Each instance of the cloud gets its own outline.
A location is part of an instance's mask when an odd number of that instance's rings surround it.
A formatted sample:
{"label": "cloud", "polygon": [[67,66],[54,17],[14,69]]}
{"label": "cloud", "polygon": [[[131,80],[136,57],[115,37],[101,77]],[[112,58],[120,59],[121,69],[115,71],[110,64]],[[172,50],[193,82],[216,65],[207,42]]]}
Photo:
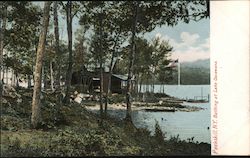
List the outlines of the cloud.
{"label": "cloud", "polygon": [[206,49],[209,49],[210,45],[210,38],[208,38],[204,41],[206,42],[200,45],[200,46]]}
{"label": "cloud", "polygon": [[164,40],[169,41],[169,42],[173,47],[174,49],[172,53],[172,59],[179,59],[180,62],[188,62],[197,60],[202,59],[209,59],[210,57],[210,52],[209,48],[210,44],[209,43],[210,39],[209,38],[205,39],[200,39],[200,38],[199,34],[195,33],[196,34],[192,34],[188,32],[182,32],[180,35],[180,41],[176,41],[176,40],[172,38],[167,35],[163,35],[159,33],[156,34],[155,37],[159,37],[161,41]]}
{"label": "cloud", "polygon": [[185,45],[190,45],[188,46],[193,45],[194,45],[200,37],[198,34],[191,34],[187,32],[182,32],[180,36],[180,37],[184,44],[185,42]]}
{"label": "cloud", "polygon": [[172,53],[171,57],[174,59],[179,59],[180,62],[190,62],[195,61],[201,59],[208,59],[210,58],[210,54],[208,50],[204,50],[197,48],[191,48],[185,51],[176,51]]}

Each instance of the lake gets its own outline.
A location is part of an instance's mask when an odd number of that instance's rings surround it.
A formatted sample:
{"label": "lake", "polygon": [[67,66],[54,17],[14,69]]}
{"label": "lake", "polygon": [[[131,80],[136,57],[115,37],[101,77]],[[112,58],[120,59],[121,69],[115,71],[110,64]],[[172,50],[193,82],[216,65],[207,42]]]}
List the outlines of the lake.
{"label": "lake", "polygon": [[[211,143],[210,138],[210,126],[210,102],[206,103],[190,103],[184,102],[183,105],[198,106],[206,109],[194,112],[180,112],[178,111],[173,113],[171,112],[146,112],[142,110],[136,110],[132,112],[132,119],[135,126],[140,127],[146,128],[150,131],[152,135],[154,134],[155,124],[157,120],[162,130],[165,134],[166,139],[168,139],[172,136],[176,136],[179,135],[180,140],[186,140],[190,138],[194,137],[194,141]],[[187,98],[192,99],[196,96],[201,96],[199,95],[207,96],[210,92],[210,85],[164,85],[164,91],[166,94],[180,98]],[[123,108],[119,110],[108,110],[108,113],[112,116],[121,119],[125,118],[126,112]],[[160,92],[160,85],[155,85],[154,92]],[[142,88],[142,91],[146,89]]]}

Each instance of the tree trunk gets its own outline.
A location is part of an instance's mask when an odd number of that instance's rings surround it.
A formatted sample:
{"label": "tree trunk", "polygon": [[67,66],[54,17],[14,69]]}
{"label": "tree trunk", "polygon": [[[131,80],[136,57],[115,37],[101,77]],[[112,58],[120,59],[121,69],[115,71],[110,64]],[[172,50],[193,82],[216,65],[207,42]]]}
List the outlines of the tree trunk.
{"label": "tree trunk", "polygon": [[104,98],[105,98],[105,105],[104,112],[104,116],[107,117],[107,112],[108,100],[108,96],[106,94]]}
{"label": "tree trunk", "polygon": [[146,83],[147,83],[146,86],[146,92],[149,92],[149,80],[147,76]]}
{"label": "tree trunk", "polygon": [[152,87],[152,91],[154,94],[154,82],[153,80]]}
{"label": "tree trunk", "polygon": [[163,93],[165,93],[164,90],[164,83],[162,83],[163,87]]}
{"label": "tree trunk", "polygon": [[[0,30],[0,107],[2,104],[2,98],[3,86],[3,82],[1,74],[2,72],[3,60],[3,56],[4,40],[4,32],[6,27],[7,19],[7,6],[6,6],[3,4],[2,3],[1,9],[3,12],[0,22],[0,26],[2,25],[1,29]],[[0,2],[3,3],[5,2]]]}
{"label": "tree trunk", "polygon": [[19,87],[19,79],[17,71],[15,74],[16,82],[16,86],[18,90]]}
{"label": "tree trunk", "polygon": [[[45,88],[45,72],[43,71],[45,71],[44,67],[45,65],[43,63],[42,68],[42,75],[41,80],[43,84],[42,89],[43,91]],[[34,80],[35,83],[35,74],[33,78]],[[43,61],[42,60],[42,62],[43,62]]]}
{"label": "tree trunk", "polygon": [[100,115],[102,119],[103,117],[103,62],[102,59],[103,61],[103,56],[102,41],[102,35],[103,31],[101,25],[102,27],[102,20],[103,20],[101,16],[100,17],[100,29],[99,27],[100,33],[100,40],[99,38],[100,42]]}
{"label": "tree trunk", "polygon": [[9,74],[8,67],[6,67],[6,83],[8,86],[9,80],[8,82],[9,78]]}
{"label": "tree trunk", "polygon": [[[2,66],[2,80],[2,84],[4,84],[5,74],[5,68]],[[2,60],[2,62],[3,63],[3,59],[1,59],[0,60]],[[1,79],[1,75],[0,77]],[[2,65],[4,64],[2,64],[1,64]],[[0,72],[1,72],[1,71],[0,70]]]}
{"label": "tree trunk", "polygon": [[53,70],[53,63],[54,62],[50,61],[50,78],[51,90],[54,91],[54,83]]}
{"label": "tree trunk", "polygon": [[59,34],[58,19],[58,12],[57,14],[58,3],[56,0],[53,5],[54,17],[54,26],[55,42],[55,52],[57,56],[58,60],[57,61],[57,67],[58,71],[55,82],[56,89],[60,89],[60,84],[61,68],[61,60],[60,56],[59,41]]}
{"label": "tree trunk", "polygon": [[[48,88],[48,81],[46,67],[47,67],[45,61],[43,67],[44,83],[44,90],[46,91]],[[46,55],[45,53],[44,55]]]}
{"label": "tree trunk", "polygon": [[73,57],[72,46],[72,2],[70,1],[68,1],[67,4],[66,12],[67,16],[67,25],[68,41],[68,48],[69,54],[68,63],[68,67],[66,75],[66,79],[65,83],[66,89],[65,95],[66,94],[64,99],[64,103],[69,103],[70,99],[69,100],[70,93],[69,95],[70,91],[70,90],[72,74]]}
{"label": "tree trunk", "polygon": [[[142,81],[142,79],[140,79],[139,92],[140,93],[141,93]],[[139,81],[139,78],[138,79]]]}
{"label": "tree trunk", "polygon": [[31,124],[33,128],[37,128],[41,120],[41,115],[40,111],[41,109],[40,104],[41,86],[41,75],[43,60],[44,52],[45,48],[45,44],[48,26],[49,24],[49,14],[51,1],[46,1],[44,5],[43,22],[42,32],[40,34],[37,52],[36,59],[35,74],[34,82],[34,86],[32,102],[32,109]]}
{"label": "tree trunk", "polygon": [[[102,118],[103,116],[103,74],[102,65],[102,61],[100,63],[100,114]],[[101,59],[102,60],[102,56]]]}
{"label": "tree trunk", "polygon": [[31,88],[31,75],[28,74],[27,76],[28,80],[28,88]]}
{"label": "tree trunk", "polygon": [[109,70],[108,83],[108,92],[106,96],[105,97],[105,117],[107,114],[107,110],[108,100],[108,96],[111,96],[112,95],[111,88],[111,80],[113,72],[114,64],[113,65],[115,54],[116,56],[116,48],[119,37],[119,33],[116,37],[113,50],[111,58],[111,61],[109,66]]}
{"label": "tree trunk", "polygon": [[13,80],[15,80],[14,77],[15,77],[14,74],[14,69],[12,69],[11,74],[11,86],[14,86],[15,81]]}
{"label": "tree trunk", "polygon": [[111,58],[111,61],[109,67],[109,75],[108,90],[108,95],[110,95],[111,91],[111,79],[113,71],[114,65],[116,64],[113,64],[114,60],[114,58],[116,55],[116,48],[118,40],[120,35],[118,34],[116,37],[113,50]]}
{"label": "tree trunk", "polygon": [[127,86],[126,102],[127,104],[126,119],[128,122],[132,122],[132,118],[131,115],[132,111],[131,106],[131,79],[133,75],[134,60],[135,56],[135,38],[136,32],[137,18],[139,2],[135,1],[136,5],[134,5],[134,22],[132,30],[131,45],[131,51],[129,61],[128,73]]}

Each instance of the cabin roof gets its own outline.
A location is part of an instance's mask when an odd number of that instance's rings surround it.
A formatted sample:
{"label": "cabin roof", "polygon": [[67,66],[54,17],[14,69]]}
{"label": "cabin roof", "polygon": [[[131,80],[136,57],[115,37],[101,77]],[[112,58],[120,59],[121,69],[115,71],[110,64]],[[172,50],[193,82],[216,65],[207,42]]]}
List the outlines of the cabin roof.
{"label": "cabin roof", "polygon": [[122,75],[114,74],[112,75],[124,81],[127,81],[127,75]]}

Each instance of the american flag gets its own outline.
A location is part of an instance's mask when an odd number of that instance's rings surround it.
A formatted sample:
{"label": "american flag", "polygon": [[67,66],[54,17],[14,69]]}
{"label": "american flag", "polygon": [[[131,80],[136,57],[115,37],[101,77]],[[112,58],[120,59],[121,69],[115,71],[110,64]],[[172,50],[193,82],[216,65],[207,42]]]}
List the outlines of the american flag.
{"label": "american flag", "polygon": [[166,66],[172,68],[174,67],[177,67],[178,59],[172,61]]}

